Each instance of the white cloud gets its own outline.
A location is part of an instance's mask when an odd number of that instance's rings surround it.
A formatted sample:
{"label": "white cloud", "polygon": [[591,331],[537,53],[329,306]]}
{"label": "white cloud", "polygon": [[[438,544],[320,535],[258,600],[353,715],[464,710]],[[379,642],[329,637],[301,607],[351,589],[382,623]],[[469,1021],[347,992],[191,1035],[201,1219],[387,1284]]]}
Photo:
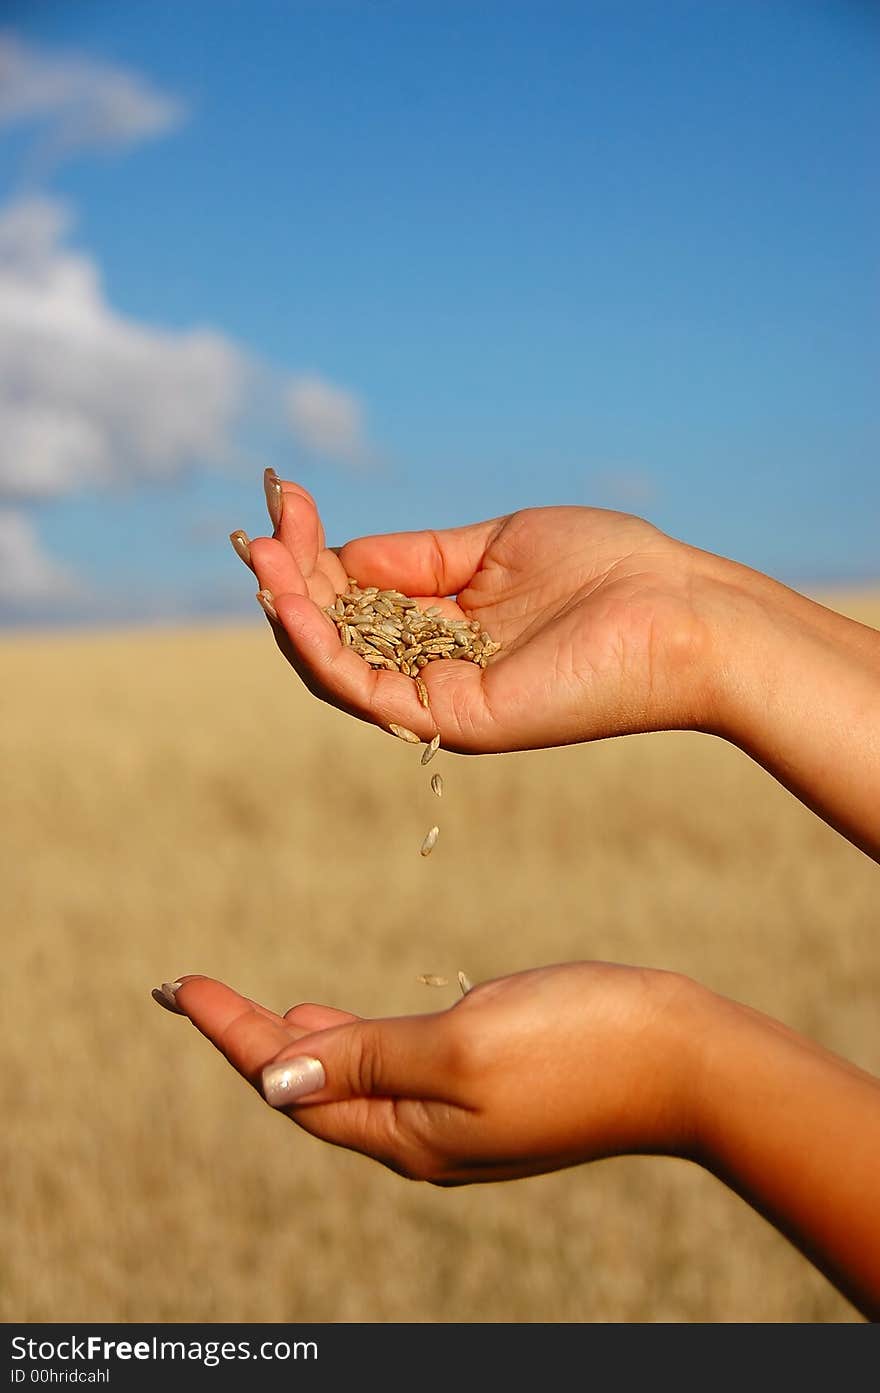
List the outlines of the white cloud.
{"label": "white cloud", "polygon": [[56,199],[34,196],[0,210],[0,497],[46,497],[66,493],[87,485],[106,484],[121,476],[168,477],[191,463],[228,461],[233,452],[231,433],[245,400],[251,368],[246,355],[224,335],[205,329],[174,332],[148,328],[115,312],[105,299],[96,262],[62,244],[70,219],[69,209]]}
{"label": "white cloud", "polygon": [[336,460],[351,464],[365,463],[369,452],[364,430],[362,405],[355,396],[323,379],[314,376],[292,378],[284,390],[284,404],[289,424],[298,440],[307,448]]}
{"label": "white cloud", "polygon": [[5,604],[49,600],[54,596],[68,596],[79,588],[73,573],[56,562],[44,551],[30,521],[19,511],[2,508],[0,512],[0,603]]}
{"label": "white cloud", "polygon": [[0,34],[0,130],[19,124],[39,125],[44,133],[35,154],[41,164],[54,163],[80,150],[123,146],[165,133],[180,123],[185,112],[181,103],[156,89],[137,74],[76,54],[55,56],[25,43],[9,33]]}
{"label": "white cloud", "polygon": [[[242,428],[246,413],[271,433],[283,421],[304,446],[333,461],[362,464],[369,457],[360,402],[344,389],[318,377],[286,377],[222,333],[202,326],[178,332],[149,326],[119,312],[109,303],[95,257],[70,245],[71,207],[52,195],[30,193],[0,207],[0,504],[35,503],[122,481],[169,479],[192,465],[216,469],[242,463]],[[44,173],[74,153],[129,145],[171,131],[184,118],[184,106],[138,75],[81,55],[53,55],[0,31],[0,139],[15,127],[28,134],[26,158],[31,176]],[[97,602],[75,574],[46,554],[27,512],[0,506],[0,604],[11,610],[56,605],[62,597],[92,612]]]}
{"label": "white cloud", "polygon": [[223,466],[236,458],[236,431],[242,417],[262,397],[270,414],[277,402],[301,445],[331,460],[351,465],[369,462],[361,402],[348,391],[322,378],[301,376],[279,383],[275,374],[222,333],[207,329],[168,331],[145,326],[116,312],[106,299],[96,261],[65,243],[72,217],[69,207],[58,199],[34,195],[0,209],[0,499],[40,499],[133,478],[169,478],[190,465]]}

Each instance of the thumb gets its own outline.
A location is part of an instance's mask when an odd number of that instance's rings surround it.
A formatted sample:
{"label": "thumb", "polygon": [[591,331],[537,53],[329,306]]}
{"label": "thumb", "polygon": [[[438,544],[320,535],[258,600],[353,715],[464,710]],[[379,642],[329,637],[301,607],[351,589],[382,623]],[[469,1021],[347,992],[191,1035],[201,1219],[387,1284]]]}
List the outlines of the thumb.
{"label": "thumb", "polygon": [[399,588],[412,596],[440,597],[458,594],[469,582],[479,567],[486,548],[506,519],[495,518],[480,523],[440,530],[382,534],[351,540],[338,550],[338,555],[346,570],[363,585],[368,584]]}
{"label": "thumb", "polygon": [[449,1100],[453,1052],[448,1013],[374,1020],[360,1020],[311,1033],[284,1047],[261,1071],[262,1094],[272,1107],[285,1108],[306,1100],[311,1104],[346,1101],[357,1098],[400,1097]]}

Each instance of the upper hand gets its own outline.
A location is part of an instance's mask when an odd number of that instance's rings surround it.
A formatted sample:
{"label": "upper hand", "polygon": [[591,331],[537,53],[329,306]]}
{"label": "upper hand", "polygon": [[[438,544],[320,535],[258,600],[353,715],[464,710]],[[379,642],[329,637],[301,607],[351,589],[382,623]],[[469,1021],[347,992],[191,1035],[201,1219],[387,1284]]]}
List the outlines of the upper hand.
{"label": "upper hand", "polygon": [[[365,720],[387,727],[395,721],[429,740],[438,729],[444,749],[472,753],[544,747],[645,730],[704,725],[707,721],[707,630],[701,601],[700,572],[707,555],[675,541],[638,517],[587,507],[538,508],[443,532],[416,532],[359,538],[336,550],[328,548],[315,501],[300,485],[283,482],[283,513],[275,537],[255,539],[250,546],[252,565],[262,588],[271,592],[280,623],[274,626],[282,651],[314,694]],[[348,575],[362,584],[396,588],[451,615],[476,618],[501,648],[485,669],[448,659],[430,663],[422,674],[430,696],[430,714],[419,703],[412,681],[401,674],[374,670],[340,641],[335,627],[321,611],[346,589]]]}

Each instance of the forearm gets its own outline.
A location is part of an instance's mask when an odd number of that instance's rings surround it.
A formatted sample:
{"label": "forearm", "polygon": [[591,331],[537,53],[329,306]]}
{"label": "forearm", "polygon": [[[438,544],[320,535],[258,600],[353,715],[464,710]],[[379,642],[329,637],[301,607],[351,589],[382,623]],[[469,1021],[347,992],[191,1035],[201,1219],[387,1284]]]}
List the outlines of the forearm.
{"label": "forearm", "polygon": [[874,859],[880,860],[880,633],[833,611],[748,568],[713,558],[709,586],[712,602],[709,688],[711,716],[707,726],[739,746],[811,809]]}
{"label": "forearm", "polygon": [[869,1320],[880,1320],[880,1081],[767,1017],[737,1003],[707,994],[706,1029],[702,1036],[697,1091],[696,1158],[761,1213],[831,1280]]}

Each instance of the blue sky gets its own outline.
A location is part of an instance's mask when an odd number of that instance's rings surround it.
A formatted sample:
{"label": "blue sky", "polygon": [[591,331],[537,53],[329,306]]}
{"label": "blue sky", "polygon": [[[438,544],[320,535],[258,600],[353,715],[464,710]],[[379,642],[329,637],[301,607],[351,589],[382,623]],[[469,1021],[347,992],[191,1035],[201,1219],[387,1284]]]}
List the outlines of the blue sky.
{"label": "blue sky", "polygon": [[266,531],[260,472],[268,464],[313,489],[333,543],[364,532],[455,524],[546,503],[580,503],[636,511],[686,541],[733,556],[800,586],[880,579],[880,462],[878,458],[878,78],[880,10],[859,0],[557,2],[530,0],[331,0],[120,4],[105,0],[7,2],[0,11],[0,622],[31,625],[247,615],[255,611],[252,581],[227,542],[229,530]]}

